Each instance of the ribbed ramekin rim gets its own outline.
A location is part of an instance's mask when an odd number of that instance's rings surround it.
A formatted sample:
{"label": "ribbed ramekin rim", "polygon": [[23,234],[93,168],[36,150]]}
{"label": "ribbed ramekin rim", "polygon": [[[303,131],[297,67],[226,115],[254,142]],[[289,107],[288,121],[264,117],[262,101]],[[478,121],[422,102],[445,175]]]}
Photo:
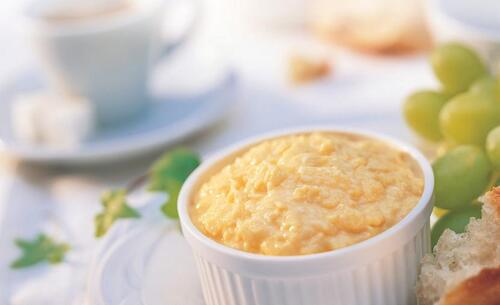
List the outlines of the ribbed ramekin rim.
{"label": "ribbed ramekin rim", "polygon": [[[190,175],[183,185],[178,198],[178,212],[184,234],[189,234],[206,247],[221,254],[237,259],[254,262],[287,263],[299,263],[313,260],[330,259],[362,251],[396,234],[410,224],[425,211],[427,206],[432,204],[434,181],[433,171],[429,162],[418,150],[407,144],[391,137],[380,133],[351,127],[331,125],[312,125],[276,130],[248,138],[227,147],[211,155]],[[304,255],[282,256],[274,256],[252,253],[232,248],[214,241],[198,230],[191,220],[188,209],[192,192],[197,184],[199,178],[214,165],[233,153],[257,143],[282,136],[314,132],[327,132],[350,133],[374,138],[385,142],[409,154],[418,164],[423,174],[424,182],[424,189],[420,200],[410,213],[395,225],[383,232],[366,240],[347,247],[325,252]]]}

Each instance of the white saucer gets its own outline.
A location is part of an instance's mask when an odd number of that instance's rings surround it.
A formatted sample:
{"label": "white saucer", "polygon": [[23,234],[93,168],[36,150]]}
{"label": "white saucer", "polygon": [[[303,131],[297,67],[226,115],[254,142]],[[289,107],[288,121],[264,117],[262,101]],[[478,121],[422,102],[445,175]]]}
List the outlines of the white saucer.
{"label": "white saucer", "polygon": [[15,138],[12,128],[10,113],[11,102],[16,94],[42,88],[44,84],[40,76],[34,72],[27,72],[20,75],[11,83],[0,89],[0,149],[21,159],[38,162],[59,163],[85,163],[115,160],[119,158],[131,157],[176,142],[205,128],[220,118],[229,107],[237,82],[237,78],[234,72],[229,72],[211,88],[194,96],[170,96],[160,95],[155,97],[147,112],[129,124],[98,131],[95,136],[76,148],[66,149],[44,147],[39,145],[32,145],[20,142]]}
{"label": "white saucer", "polygon": [[120,305],[204,305],[200,283],[196,274],[195,262],[188,245],[181,234],[178,223],[167,219],[160,214],[159,204],[155,203],[141,210],[143,217],[135,221],[123,221],[116,223],[104,239],[90,268],[86,304],[99,305],[115,304]]}

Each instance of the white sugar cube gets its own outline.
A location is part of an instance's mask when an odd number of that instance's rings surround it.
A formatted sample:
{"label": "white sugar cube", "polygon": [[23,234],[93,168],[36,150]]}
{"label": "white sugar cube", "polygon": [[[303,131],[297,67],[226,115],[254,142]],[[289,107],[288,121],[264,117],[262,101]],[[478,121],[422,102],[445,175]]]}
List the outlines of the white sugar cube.
{"label": "white sugar cube", "polygon": [[18,96],[15,100],[12,106],[12,126],[15,134],[18,139],[24,142],[40,142],[41,140],[40,131],[37,127],[38,124],[35,121],[37,117],[37,110],[40,103],[35,96]]}
{"label": "white sugar cube", "polygon": [[80,97],[55,95],[44,93],[33,94],[18,96],[14,102],[12,110],[12,118],[14,131],[19,140],[30,143],[44,144],[48,146],[59,147],[72,147],[77,146],[94,133],[96,123],[93,110],[91,105],[88,100]]}

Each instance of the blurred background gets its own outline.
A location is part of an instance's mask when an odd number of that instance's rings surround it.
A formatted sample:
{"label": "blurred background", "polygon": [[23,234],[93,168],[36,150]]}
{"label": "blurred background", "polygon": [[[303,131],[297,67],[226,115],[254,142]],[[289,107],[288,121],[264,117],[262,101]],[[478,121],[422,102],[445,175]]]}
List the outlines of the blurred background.
{"label": "blurred background", "polygon": [[[99,195],[106,189],[124,186],[144,174],[161,153],[175,146],[186,146],[204,157],[239,140],[265,131],[309,124],[332,124],[380,131],[425,149],[433,146],[416,139],[404,123],[401,105],[406,96],[417,89],[439,87],[427,60],[435,42],[460,39],[477,50],[494,70],[497,50],[490,40],[497,17],[486,18],[488,11],[471,10],[468,2],[408,0],[134,0],[83,1],[71,0],[2,0],[0,4],[0,275],[0,304],[82,304],[93,292],[88,287],[90,265],[100,244],[93,236],[93,217],[100,210]],[[13,241],[18,238],[30,239],[42,231],[59,240],[72,240],[72,250],[64,262],[56,267],[45,265],[14,271],[8,266],[20,253]],[[487,25],[467,26],[479,20]],[[484,9],[494,1],[484,1]]]}

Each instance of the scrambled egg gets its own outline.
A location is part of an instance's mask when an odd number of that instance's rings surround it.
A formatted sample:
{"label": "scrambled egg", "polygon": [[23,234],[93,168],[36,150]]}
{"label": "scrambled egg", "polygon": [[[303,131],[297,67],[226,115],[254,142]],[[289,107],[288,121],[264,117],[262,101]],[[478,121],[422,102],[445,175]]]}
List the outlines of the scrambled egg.
{"label": "scrambled egg", "polygon": [[190,215],[194,224],[202,233],[221,244],[248,252],[269,255],[301,255],[335,250],[363,241],[386,230],[404,218],[416,205],[423,191],[423,176],[416,162],[406,153],[376,139],[345,133],[306,133],[268,140],[251,147],[201,185],[190,208]]}

